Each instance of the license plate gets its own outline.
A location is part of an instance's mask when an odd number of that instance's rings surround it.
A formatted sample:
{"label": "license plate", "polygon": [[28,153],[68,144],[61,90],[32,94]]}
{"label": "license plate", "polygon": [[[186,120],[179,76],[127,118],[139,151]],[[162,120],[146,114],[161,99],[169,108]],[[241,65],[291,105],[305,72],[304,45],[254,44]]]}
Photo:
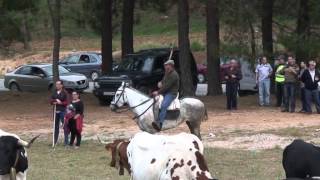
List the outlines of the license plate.
{"label": "license plate", "polygon": [[115,92],[103,92],[103,95],[115,95]]}

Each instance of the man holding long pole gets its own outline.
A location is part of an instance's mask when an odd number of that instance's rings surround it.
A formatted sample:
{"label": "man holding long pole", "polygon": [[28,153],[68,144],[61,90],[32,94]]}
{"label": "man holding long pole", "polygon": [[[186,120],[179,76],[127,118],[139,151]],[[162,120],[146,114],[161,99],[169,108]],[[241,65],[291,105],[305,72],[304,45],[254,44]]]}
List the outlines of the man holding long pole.
{"label": "man holding long pole", "polygon": [[[55,85],[56,86],[56,90],[54,92],[51,97],[50,103],[53,105],[54,105],[54,110],[53,114],[54,120],[53,118],[54,123],[53,138],[53,147],[55,146],[58,140],[59,135],[60,123],[62,123],[63,125],[66,107],[68,103],[67,98],[68,100],[68,96],[66,91],[64,90],[63,83],[62,81],[58,80]],[[68,134],[64,129],[64,144],[67,145],[68,145],[69,141],[68,140]]]}

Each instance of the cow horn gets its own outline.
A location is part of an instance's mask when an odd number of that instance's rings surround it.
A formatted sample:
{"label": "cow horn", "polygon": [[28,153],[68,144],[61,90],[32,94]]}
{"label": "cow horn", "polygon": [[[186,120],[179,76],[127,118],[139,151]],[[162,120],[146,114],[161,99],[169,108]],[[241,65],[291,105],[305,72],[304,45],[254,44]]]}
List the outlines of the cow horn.
{"label": "cow horn", "polygon": [[99,143],[104,144],[104,145],[110,143],[109,141],[102,141],[102,140],[97,134],[97,138],[99,142]]}
{"label": "cow horn", "polygon": [[30,148],[33,143],[40,135],[38,135],[33,138],[28,142],[25,141],[20,139],[18,140],[18,144],[24,147],[29,148]]}
{"label": "cow horn", "polygon": [[16,180],[16,169],[12,167],[10,170],[10,180]]}

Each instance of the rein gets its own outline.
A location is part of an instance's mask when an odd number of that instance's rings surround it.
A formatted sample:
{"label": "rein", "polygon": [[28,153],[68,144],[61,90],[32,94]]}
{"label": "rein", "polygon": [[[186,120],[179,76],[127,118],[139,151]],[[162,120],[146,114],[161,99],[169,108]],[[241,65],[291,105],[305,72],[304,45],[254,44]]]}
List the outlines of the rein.
{"label": "rein", "polygon": [[146,100],[137,105],[131,107],[129,106],[130,107],[121,111],[117,111],[115,112],[120,113],[128,111],[136,108],[137,107],[138,107],[146,103],[152,99],[153,98],[150,98]]}
{"label": "rein", "polygon": [[121,97],[124,99],[123,95],[124,93],[124,87],[119,97],[115,103],[113,104],[117,104]]}
{"label": "rein", "polygon": [[[134,116],[132,119],[137,119],[147,112],[157,101],[154,99],[154,102],[143,112],[139,115]],[[151,100],[151,99],[152,98],[148,99]]]}
{"label": "rein", "polygon": [[[152,99],[154,99],[154,102],[145,110],[140,114],[133,117],[132,119],[137,119],[147,112],[157,101],[155,98],[150,98],[142,102],[137,105],[130,107],[121,111],[115,111],[116,113],[120,113],[135,109],[136,108],[148,102]],[[113,105],[116,105],[122,96],[123,100],[124,98],[124,93],[125,89],[124,87],[119,97]]]}

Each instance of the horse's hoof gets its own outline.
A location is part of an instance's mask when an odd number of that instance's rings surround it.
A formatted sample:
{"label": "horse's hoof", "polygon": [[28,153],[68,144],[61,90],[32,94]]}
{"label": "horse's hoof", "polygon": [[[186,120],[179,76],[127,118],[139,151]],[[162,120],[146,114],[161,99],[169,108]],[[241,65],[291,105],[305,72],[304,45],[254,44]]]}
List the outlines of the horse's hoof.
{"label": "horse's hoof", "polygon": [[156,122],[152,122],[152,127],[159,132],[161,130],[157,123]]}

